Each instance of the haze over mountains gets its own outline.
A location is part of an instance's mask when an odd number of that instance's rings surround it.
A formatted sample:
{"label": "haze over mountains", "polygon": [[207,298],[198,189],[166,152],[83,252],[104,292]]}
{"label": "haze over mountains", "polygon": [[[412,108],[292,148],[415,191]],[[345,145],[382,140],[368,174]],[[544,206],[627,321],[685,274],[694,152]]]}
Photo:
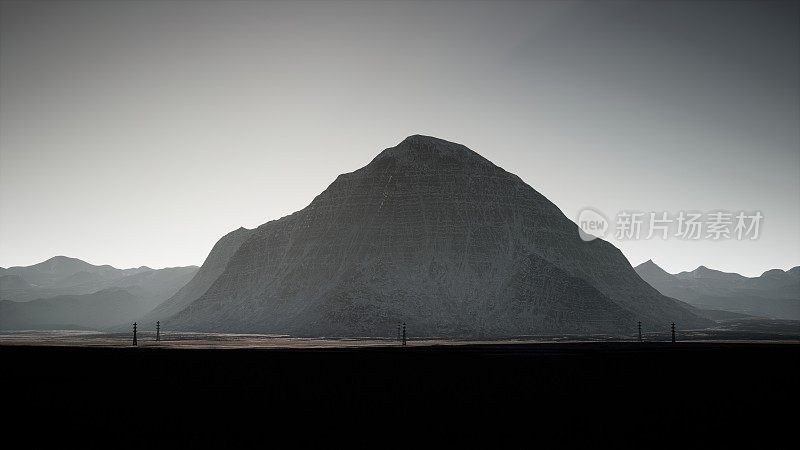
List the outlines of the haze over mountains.
{"label": "haze over mountains", "polygon": [[417,134],[380,153],[367,166],[339,177],[304,209],[251,230],[240,228],[220,238],[201,267],[115,269],[60,256],[29,267],[0,268],[0,329],[67,328],[119,329],[136,320],[146,329],[161,321],[168,330],[286,334],[298,336],[394,336],[398,323],[405,323],[413,336],[489,338],[541,334],[633,334],[639,321],[648,329],[667,329],[672,321],[680,329],[703,328],[715,323],[709,320],[737,316],[728,312],[775,318],[799,319],[800,268],[768,271],[754,279],[702,267],[672,276],[650,261],[633,269],[618,249],[600,238],[589,242],[580,239],[578,227],[553,204],[517,177],[462,145]]}
{"label": "haze over mountains", "polygon": [[58,256],[35,265],[23,267],[0,268],[0,329],[74,328],[104,328],[129,322],[150,310],[172,295],[189,281],[198,269],[196,266],[169,268],[156,270],[146,267],[119,269],[106,265],[96,266],[74,258]]}
{"label": "haze over mountains", "polygon": [[153,270],[147,267],[127,269],[117,269],[108,265],[96,266],[75,258],[56,256],[45,261],[31,266],[21,266],[6,268],[0,268],[0,300],[27,301],[48,296],[63,294],[79,294],[90,293],[106,287],[108,283],[118,280],[127,276]]}
{"label": "haze over mountains", "polygon": [[543,333],[631,333],[639,320],[653,329],[676,322],[680,328],[703,327],[712,322],[698,316],[690,305],[666,297],[641,280],[618,249],[603,240],[585,242],[579,238],[577,226],[553,204],[514,175],[498,167],[464,146],[432,137],[415,135],[380,153],[370,164],[352,173],[343,174],[301,211],[225,238],[213,250],[191,284],[148,320],[160,320],[172,329],[203,331],[281,333],[304,336],[392,336],[399,322],[405,322],[415,336],[496,337]]}
{"label": "haze over mountains", "polygon": [[780,269],[774,269],[764,272],[760,277],[747,277],[734,273],[727,273],[701,266],[690,272],[681,272],[677,274],[669,274],[650,260],[636,267],[636,272],[646,281],[665,295],[682,300],[698,308],[727,311],[761,317],[780,319],[800,320],[800,266],[784,271]]}

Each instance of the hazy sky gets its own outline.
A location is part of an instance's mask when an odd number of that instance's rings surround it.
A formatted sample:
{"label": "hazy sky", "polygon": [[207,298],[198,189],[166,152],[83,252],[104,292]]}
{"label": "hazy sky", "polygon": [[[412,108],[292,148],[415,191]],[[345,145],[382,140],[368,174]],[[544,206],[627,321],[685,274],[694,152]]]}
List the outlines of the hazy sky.
{"label": "hazy sky", "polygon": [[664,211],[759,210],[764,214],[760,238],[754,241],[608,240],[621,248],[634,265],[651,258],[670,271],[690,270],[701,264],[754,276],[769,268],[787,268],[800,264],[800,9],[795,2],[483,2],[205,2],[181,1],[47,2],[2,2],[0,17],[0,266],[29,265],[59,254],[117,267],[199,265],[220,236],[240,226],[251,228],[303,208],[340,174],[364,166],[380,151],[417,132],[463,143],[530,184],[573,218],[587,205],[613,216],[620,210]]}

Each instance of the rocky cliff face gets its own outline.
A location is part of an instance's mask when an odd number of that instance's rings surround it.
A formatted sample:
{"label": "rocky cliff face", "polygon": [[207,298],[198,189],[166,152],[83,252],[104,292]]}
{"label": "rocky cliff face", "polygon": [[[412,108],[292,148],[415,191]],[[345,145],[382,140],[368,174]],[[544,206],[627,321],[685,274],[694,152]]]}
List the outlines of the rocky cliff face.
{"label": "rocky cliff face", "polygon": [[619,250],[602,240],[581,241],[577,227],[558,208],[516,176],[500,168],[464,146],[431,137],[413,136],[382,152],[367,166],[339,177],[305,209],[254,229],[206,291],[167,322],[171,328],[216,331],[243,331],[314,336],[392,336],[398,322],[405,322],[414,336],[495,337],[543,333],[631,333],[639,320],[651,327],[665,328],[673,321],[683,328],[707,325],[707,321],[696,316],[688,305],[663,296],[638,277]]}

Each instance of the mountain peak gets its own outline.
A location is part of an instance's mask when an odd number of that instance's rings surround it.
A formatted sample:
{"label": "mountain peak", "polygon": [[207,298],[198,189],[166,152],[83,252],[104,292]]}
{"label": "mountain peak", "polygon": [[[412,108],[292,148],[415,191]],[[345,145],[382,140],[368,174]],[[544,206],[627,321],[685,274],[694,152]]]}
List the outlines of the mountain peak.
{"label": "mountain peak", "polygon": [[760,275],[761,277],[768,276],[781,276],[787,274],[784,270],[777,268],[773,269],[770,269],[765,271]]}
{"label": "mountain peak", "polygon": [[46,260],[44,263],[53,263],[74,262],[78,262],[83,263],[85,262],[79,259],[61,255],[57,255]]}
{"label": "mountain peak", "polygon": [[461,144],[430,136],[416,134],[407,137],[396,146],[386,149],[376,156],[370,164],[363,169],[376,169],[382,172],[392,167],[402,167],[412,171],[437,171],[446,170],[451,172],[464,173],[482,172],[486,173],[501,172],[507,173],[476,152]]}
{"label": "mountain peak", "polygon": [[650,259],[635,267],[635,269],[657,269],[663,271],[663,269],[659,266],[651,259]]}
{"label": "mountain peak", "polygon": [[456,143],[432,136],[425,135],[419,134],[414,134],[406,137],[399,145],[422,146],[427,146],[440,144],[441,145],[461,145]]}
{"label": "mountain peak", "polygon": [[745,277],[737,273],[727,272],[709,268],[703,265],[701,265],[691,272],[682,272],[676,276],[680,278],[700,278],[738,280],[744,279]]}
{"label": "mountain peak", "polygon": [[46,272],[53,272],[66,270],[70,274],[89,268],[93,268],[93,265],[82,260],[75,258],[59,255],[48,259],[40,263],[30,266]]}
{"label": "mountain peak", "polygon": [[667,272],[662,268],[655,263],[651,258],[649,260],[635,267],[634,269],[643,279],[647,280],[651,280],[655,277],[662,278],[669,278],[673,276]]}
{"label": "mountain peak", "polygon": [[407,137],[393,148],[407,151],[419,151],[435,153],[447,153],[460,154],[465,157],[474,155],[479,156],[478,154],[464,145],[442,139],[436,137],[416,134]]}

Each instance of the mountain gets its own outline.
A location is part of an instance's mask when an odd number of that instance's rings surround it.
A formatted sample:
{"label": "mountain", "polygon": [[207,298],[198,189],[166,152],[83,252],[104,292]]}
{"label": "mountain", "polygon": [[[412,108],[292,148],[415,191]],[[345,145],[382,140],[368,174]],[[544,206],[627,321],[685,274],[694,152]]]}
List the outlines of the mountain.
{"label": "mountain", "polygon": [[746,277],[739,274],[720,271],[701,266],[691,272],[682,272],[673,275],[666,272],[650,260],[634,268],[639,276],[665,295],[676,298],[702,309],[720,310],[743,314],[779,319],[800,320],[800,266],[784,271],[780,269],[768,270],[758,277]]}
{"label": "mountain", "polygon": [[39,299],[27,302],[0,301],[0,329],[7,330],[32,329],[83,329],[87,328],[98,329],[120,324],[128,319],[136,317],[146,311],[148,307],[146,303],[126,290],[119,288],[112,288],[90,294],[80,295],[64,295],[46,299]]}
{"label": "mountain", "polygon": [[[397,324],[405,321],[412,336],[497,337],[544,333],[633,333],[639,320],[650,329],[668,329],[671,321],[681,328],[703,327],[713,323],[695,314],[690,306],[662,295],[638,277],[619,249],[601,239],[585,242],[579,238],[578,227],[552,203],[520,179],[462,145],[431,137],[415,135],[384,151],[363,168],[340,176],[304,209],[249,231],[207,290],[174,315],[157,318],[173,329],[203,331],[281,333],[302,336],[394,336]],[[199,286],[180,300],[182,304],[202,290]]]}
{"label": "mountain", "polygon": [[670,274],[665,271],[651,260],[647,261],[634,268],[638,275],[647,281],[648,280],[657,280],[667,282],[675,278],[675,276]]}
{"label": "mountain", "polygon": [[139,289],[142,298],[153,307],[173,294],[189,280],[197,270],[196,266],[168,268],[155,270],[145,266],[128,269],[118,269],[108,265],[96,266],[78,259],[61,256],[57,256],[41,263],[30,266],[20,266],[4,269],[0,275],[0,299],[21,302],[64,295],[78,295],[87,294],[114,287]]}
{"label": "mountain", "polygon": [[252,231],[244,228],[240,228],[222,237],[214,246],[203,264],[191,280],[176,293],[139,320],[145,326],[154,324],[155,322],[174,315],[205,293],[216,279],[222,274],[232,256],[250,235]]}
{"label": "mountain", "polygon": [[4,269],[0,275],[0,298],[3,302],[0,329],[93,327],[98,326],[107,327],[131,322],[154,308],[173,295],[195,276],[198,270],[196,266],[168,268],[155,270],[144,266],[132,269],[117,269],[111,266],[95,266],[77,259],[64,257],[56,257],[32,266]]}
{"label": "mountain", "polygon": [[6,291],[29,290],[33,288],[25,279],[17,275],[2,275],[0,278],[0,292]]}
{"label": "mountain", "polygon": [[98,266],[93,265],[79,259],[62,256],[56,256],[45,261],[31,266],[15,266],[4,270],[2,275],[18,275],[34,286],[42,288],[65,286],[72,284],[77,284],[76,281],[80,281],[81,277],[91,277],[91,279],[98,279],[107,280],[146,270],[147,268],[120,270],[108,265]]}
{"label": "mountain", "polygon": [[156,270],[152,269],[145,272],[141,272],[129,275],[110,284],[109,288],[114,287],[118,287],[126,290],[133,294],[144,302],[148,309],[153,309],[172,296],[178,290],[184,286],[194,277],[198,270],[196,266],[166,268]]}
{"label": "mountain", "polygon": [[29,286],[6,283],[0,283],[0,299],[18,301],[29,301],[35,299],[59,295],[82,294],[91,293],[112,286],[116,281],[128,276],[154,270],[147,267],[124,269],[118,269],[108,265],[96,266],[79,259],[62,256],[56,256],[45,261],[31,266],[16,266],[5,269],[0,273],[3,277],[14,276],[25,281]]}

